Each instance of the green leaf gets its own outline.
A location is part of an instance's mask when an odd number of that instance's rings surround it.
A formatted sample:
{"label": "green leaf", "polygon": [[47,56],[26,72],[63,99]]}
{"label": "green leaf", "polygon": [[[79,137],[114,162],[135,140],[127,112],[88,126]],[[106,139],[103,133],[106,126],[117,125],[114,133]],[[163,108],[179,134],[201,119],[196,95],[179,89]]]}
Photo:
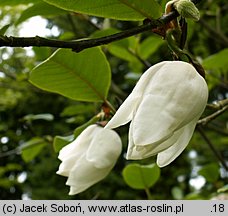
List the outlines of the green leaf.
{"label": "green leaf", "polygon": [[164,43],[164,42],[165,41],[160,38],[155,36],[150,36],[152,37],[149,37],[144,40],[143,40],[138,49],[138,54],[142,59],[146,59],[155,52],[156,52],[159,47]]}
{"label": "green leaf", "polygon": [[22,157],[25,162],[29,162],[35,158],[42,150],[47,144],[47,142],[43,140],[43,139],[39,137],[34,137],[36,138],[33,138],[27,142],[24,143],[20,148]]}
{"label": "green leaf", "polygon": [[130,62],[135,61],[139,63],[140,63],[138,59],[134,56],[134,54],[130,52],[131,51],[123,47],[119,46],[118,46],[111,44],[112,45],[108,46],[108,49],[111,54],[117,57]]}
{"label": "green leaf", "polygon": [[220,173],[219,175],[219,168],[218,164],[212,163],[210,164],[209,164],[205,166],[198,171],[198,174],[203,176],[207,181],[212,183],[217,181],[219,177]]}
{"label": "green leaf", "polygon": [[65,137],[61,136],[55,136],[53,144],[54,150],[56,153],[58,152],[65,146],[74,140],[74,135],[69,135],[71,136],[63,136]]}
{"label": "green leaf", "polygon": [[59,8],[53,6],[44,2],[40,2],[36,4],[35,4],[23,11],[21,15],[17,21],[16,24],[17,25],[22,22],[32,17],[37,16],[51,16],[60,15],[65,13],[67,12]]}
{"label": "green leaf", "polygon": [[[141,61],[138,59],[137,54],[138,38],[133,36],[132,36],[106,45],[106,47],[111,54],[119,58],[129,62],[129,66],[131,69],[131,71],[137,72],[141,71],[143,65]],[[119,31],[113,28],[109,28],[109,29],[100,30],[93,33],[91,36],[93,38],[103,37],[109,35],[117,33]]]}
{"label": "green leaf", "polygon": [[0,6],[13,6],[21,4],[25,4],[34,3],[41,2],[41,0],[1,0],[0,2]]}
{"label": "green leaf", "polygon": [[124,20],[134,20],[132,21],[143,20],[147,15],[150,17],[157,18],[161,10],[157,11],[159,7],[158,3],[154,0],[143,0],[145,1],[137,0],[132,1],[112,0],[101,0],[97,1],[91,0],[43,0],[46,2],[66,10],[73,11],[77,13],[81,13],[90,15],[115,19]]}
{"label": "green leaf", "polygon": [[107,46],[109,52],[113,55],[128,62],[131,73],[132,72],[138,73],[141,72],[142,68],[144,65],[142,61],[140,61],[140,59],[137,53],[137,49],[136,49],[138,45],[138,38],[134,37],[131,37],[115,42],[112,43]]}
{"label": "green leaf", "polygon": [[4,26],[0,29],[0,35],[4,35],[8,29],[11,25],[12,24],[8,24]]}
{"label": "green leaf", "polygon": [[117,57],[130,62],[136,62],[137,64],[141,64],[141,63],[136,56],[135,52],[135,48],[137,43],[137,41],[136,37],[129,37],[129,38],[115,42],[112,43],[108,45],[108,49],[111,54]]}
{"label": "green leaf", "polygon": [[105,56],[99,47],[87,49],[79,53],[72,52],[71,50],[65,49],[60,49],[55,52],[52,56],[32,70],[29,81],[36,86],[42,89],[52,92],[58,93],[69,98],[76,100],[93,102],[104,101],[106,98],[110,84],[111,77],[111,73],[110,68]]}
{"label": "green leaf", "polygon": [[119,0],[121,2],[131,8],[138,12],[138,13],[143,15],[143,16],[151,19],[158,18],[162,15],[161,8],[157,1],[153,0]]}
{"label": "green leaf", "polygon": [[132,164],[127,165],[124,169],[122,173],[125,181],[131,188],[136,189],[147,189],[151,187],[156,183],[160,176],[160,171],[159,167],[155,164],[145,165],[141,165],[136,163],[132,163]]}
{"label": "green leaf", "polygon": [[[132,62],[133,61],[134,61],[140,64],[139,60],[136,57],[133,52],[134,48],[137,43],[137,41],[136,37],[132,36],[109,44],[107,45],[106,45],[110,53],[115,56],[124,60]],[[90,37],[93,38],[97,38],[107,36],[119,32],[118,30],[113,28],[109,28],[109,29],[100,30],[93,33]]]}
{"label": "green leaf", "polygon": [[228,57],[228,48],[227,48],[215,54],[208,57],[209,58],[204,59],[202,65],[206,68],[204,69],[215,70],[226,70],[228,66],[227,55]]}

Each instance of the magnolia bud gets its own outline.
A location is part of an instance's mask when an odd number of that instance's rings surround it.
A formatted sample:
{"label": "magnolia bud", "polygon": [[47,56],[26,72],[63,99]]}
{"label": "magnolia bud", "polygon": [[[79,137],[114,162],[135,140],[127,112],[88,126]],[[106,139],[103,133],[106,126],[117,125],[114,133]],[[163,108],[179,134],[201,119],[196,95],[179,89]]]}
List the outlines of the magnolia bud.
{"label": "magnolia bud", "polygon": [[165,8],[166,14],[172,11],[173,8],[177,10],[180,15],[185,18],[190,18],[194,20],[194,21],[198,21],[200,19],[200,15],[199,11],[191,0],[171,0],[173,1],[169,1],[166,5],[166,10]]}
{"label": "magnolia bud", "polygon": [[199,11],[194,4],[194,3],[189,0],[179,0],[174,3],[174,7],[182,17],[186,18],[190,18],[194,20],[194,21],[198,21],[200,19],[200,15]]}
{"label": "magnolia bud", "polygon": [[62,162],[59,167],[57,174],[68,177],[67,183],[66,184],[70,186],[70,190],[69,195],[77,194],[85,190],[91,186],[105,178],[109,173],[114,166],[121,152],[122,146],[121,140],[116,132],[112,130],[102,128],[97,125],[91,125],[85,129],[73,142],[61,149],[59,153],[59,158]]}

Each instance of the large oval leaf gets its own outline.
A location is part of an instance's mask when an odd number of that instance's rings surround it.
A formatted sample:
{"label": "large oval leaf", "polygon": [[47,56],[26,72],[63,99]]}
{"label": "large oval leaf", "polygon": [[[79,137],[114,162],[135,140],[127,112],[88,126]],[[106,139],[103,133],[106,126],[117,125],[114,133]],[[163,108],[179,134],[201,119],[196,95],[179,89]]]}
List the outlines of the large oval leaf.
{"label": "large oval leaf", "polygon": [[87,49],[79,53],[72,52],[71,50],[65,49],[60,49],[55,52],[52,56],[32,70],[29,81],[36,86],[42,89],[52,92],[58,93],[69,98],[76,100],[93,102],[104,101],[107,95],[110,84],[111,77],[111,73],[110,68],[105,56],[99,47]]}
{"label": "large oval leaf", "polygon": [[80,13],[96,16],[109,18],[123,20],[142,20],[146,17],[151,18],[158,18],[161,14],[160,5],[154,0],[142,0],[144,1],[138,0],[101,0],[97,1],[91,0],[43,0],[48,3],[52,4],[63,9]]}
{"label": "large oval leaf", "polygon": [[123,176],[125,181],[131,188],[138,189],[147,189],[153,186],[159,178],[160,176],[160,171],[159,167],[155,164],[146,165],[142,165],[135,163],[133,163],[126,166],[123,171]]}

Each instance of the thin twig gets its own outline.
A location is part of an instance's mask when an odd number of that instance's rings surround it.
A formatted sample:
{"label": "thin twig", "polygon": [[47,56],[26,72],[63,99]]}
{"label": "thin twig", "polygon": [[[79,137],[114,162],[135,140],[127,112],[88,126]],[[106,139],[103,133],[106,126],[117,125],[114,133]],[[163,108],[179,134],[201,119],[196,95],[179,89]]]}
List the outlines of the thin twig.
{"label": "thin twig", "polygon": [[228,109],[228,106],[224,106],[224,107],[210,115],[204,118],[199,120],[197,123],[198,124],[205,125],[209,123],[211,121],[219,116],[223,113]]}
{"label": "thin twig", "polygon": [[38,36],[34,37],[17,37],[9,36],[11,37],[4,36],[0,36],[0,47],[27,47],[31,46],[44,47],[69,48],[77,52],[79,52],[87,48],[98,46],[106,44],[126,38],[143,32],[158,28],[159,27],[163,26],[168,23],[175,18],[179,16],[179,14],[175,11],[173,11],[168,14],[164,15],[160,18],[156,20],[152,20],[149,22],[140,26],[121,32],[111,35],[99,38],[92,39],[88,39],[73,41],[66,41],[58,40],[43,38]]}
{"label": "thin twig", "polygon": [[7,157],[13,155],[21,153],[20,152],[18,148],[5,152],[0,152],[0,158]]}
{"label": "thin twig", "polygon": [[223,167],[224,167],[226,171],[228,171],[228,167],[224,159],[216,149],[212,143],[209,139],[204,132],[204,131],[201,126],[198,126],[197,129],[200,134],[207,144],[217,158],[221,163]]}
{"label": "thin twig", "polygon": [[[87,48],[89,48],[106,44],[126,38],[147,31],[158,28],[162,26],[163,26],[179,16],[178,12],[174,10],[168,14],[164,15],[163,16],[156,20],[152,20],[142,25],[122,32],[107,36],[99,38],[74,41],[69,41],[53,40],[37,36],[35,37],[14,37],[12,36],[8,37],[3,35],[0,35],[0,47],[28,47],[32,46],[43,47],[68,48],[70,48],[74,51],[79,52]],[[191,1],[195,4],[196,4],[202,1],[200,0],[193,0]]]}
{"label": "thin twig", "polygon": [[223,108],[223,107],[228,105],[228,98],[223,100],[217,101],[213,102],[215,103],[209,104],[208,103],[207,108],[212,108],[210,109],[218,110],[222,108]]}

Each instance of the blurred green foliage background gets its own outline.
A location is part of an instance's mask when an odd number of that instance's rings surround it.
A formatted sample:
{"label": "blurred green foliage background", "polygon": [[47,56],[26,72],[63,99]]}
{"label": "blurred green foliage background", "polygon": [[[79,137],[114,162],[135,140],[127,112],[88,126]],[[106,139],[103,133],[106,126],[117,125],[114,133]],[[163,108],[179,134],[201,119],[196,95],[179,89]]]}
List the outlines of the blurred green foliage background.
{"label": "blurred green foliage background", "polygon": [[[133,162],[124,160],[127,143],[128,125],[117,129],[121,135],[124,146],[123,154],[113,170],[105,179],[79,195],[68,196],[68,188],[65,184],[66,179],[55,174],[60,163],[53,148],[53,141],[55,136],[70,136],[76,128],[83,124],[100,111],[101,103],[89,103],[73,101],[62,96],[43,91],[31,85],[28,81],[29,72],[38,64],[51,55],[56,50],[52,48],[39,48],[35,47],[29,49],[1,47],[0,52],[0,199],[148,199],[146,191],[129,187],[124,180],[122,174],[124,167]],[[151,199],[211,199],[219,196],[227,200],[228,171],[223,167],[200,134],[196,131],[186,150],[170,165],[160,170],[160,177],[150,189]],[[226,99],[228,95],[228,63],[227,58],[228,48],[228,4],[226,0],[206,0],[197,5],[201,14],[201,20],[196,23],[188,19],[188,33],[186,49],[201,62],[207,72],[206,77],[210,92],[209,103]],[[102,47],[110,64],[112,73],[112,83],[108,98],[117,108],[131,91],[140,75],[148,66],[164,60],[172,60],[166,41],[150,32],[145,33]],[[123,31],[138,25],[142,22],[118,21],[71,13],[66,11],[57,10],[47,13],[41,13],[20,16],[31,4],[18,4],[13,1],[9,7],[0,2],[0,29],[10,23],[5,35],[18,35],[26,20],[30,16],[41,15],[46,21],[46,28],[50,33],[47,37],[65,40],[73,40],[85,37],[98,37],[119,30]],[[203,130],[209,140],[228,166],[228,113],[224,112],[214,120],[203,126]],[[155,162],[155,157],[138,162],[142,164],[150,164]],[[207,108],[203,117],[211,114],[215,111]],[[159,1],[163,7],[167,1]]]}

